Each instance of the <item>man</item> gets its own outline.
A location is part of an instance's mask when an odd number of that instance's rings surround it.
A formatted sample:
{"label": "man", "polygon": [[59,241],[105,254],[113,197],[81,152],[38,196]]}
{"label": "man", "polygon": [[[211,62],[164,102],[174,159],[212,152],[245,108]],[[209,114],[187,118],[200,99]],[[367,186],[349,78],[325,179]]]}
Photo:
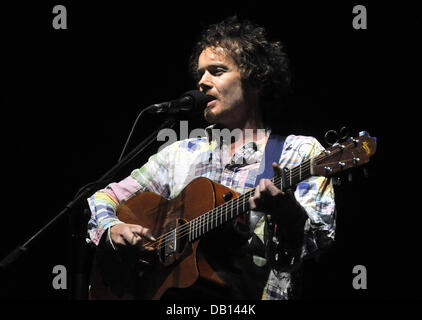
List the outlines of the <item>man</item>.
{"label": "man", "polygon": [[[207,240],[202,248],[210,260],[216,260],[215,266],[225,280],[233,285],[224,291],[197,289],[208,285],[198,281],[188,296],[198,297],[198,292],[205,296],[232,298],[290,299],[297,297],[300,287],[298,281],[303,258],[333,242],[335,230],[335,209],[333,188],[329,180],[322,177],[313,177],[301,183],[291,192],[279,188],[268,178],[256,181],[269,137],[281,129],[281,119],[278,115],[282,104],[282,98],[287,94],[290,80],[287,58],[280,43],[267,41],[264,29],[246,21],[240,21],[235,16],[210,27],[204,32],[193,53],[191,65],[197,77],[200,90],[214,97],[204,111],[204,117],[213,126],[207,127],[207,137],[182,140],[168,146],[151,157],[145,165],[120,182],[111,184],[88,199],[92,214],[88,227],[90,239],[96,245],[105,242],[119,253],[123,248],[137,248],[140,255],[152,251],[153,247],[143,244],[156,241],[149,229],[139,225],[122,223],[115,214],[117,206],[141,192],[149,191],[157,193],[168,199],[173,199],[196,177],[207,177],[242,194],[256,185],[255,193],[249,200],[251,212],[247,217],[250,230],[246,237],[233,224]],[[281,174],[281,168],[291,169],[306,160],[319,154],[323,149],[315,138],[290,135],[285,138],[278,157],[273,164],[274,174]],[[233,250],[220,246],[218,251],[213,246],[231,233],[240,240]],[[236,132],[230,141],[222,143],[211,133],[218,129]],[[254,271],[254,267],[259,268],[267,272]],[[263,211],[265,215],[256,214]]]}

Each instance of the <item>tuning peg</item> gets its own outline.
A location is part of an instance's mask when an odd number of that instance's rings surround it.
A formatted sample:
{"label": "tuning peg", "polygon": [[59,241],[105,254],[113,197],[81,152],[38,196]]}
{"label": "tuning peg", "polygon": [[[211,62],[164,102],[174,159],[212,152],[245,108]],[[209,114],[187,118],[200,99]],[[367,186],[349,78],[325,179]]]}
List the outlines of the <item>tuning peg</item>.
{"label": "tuning peg", "polygon": [[355,147],[359,144],[359,140],[352,137],[349,137],[348,140],[353,142]]}

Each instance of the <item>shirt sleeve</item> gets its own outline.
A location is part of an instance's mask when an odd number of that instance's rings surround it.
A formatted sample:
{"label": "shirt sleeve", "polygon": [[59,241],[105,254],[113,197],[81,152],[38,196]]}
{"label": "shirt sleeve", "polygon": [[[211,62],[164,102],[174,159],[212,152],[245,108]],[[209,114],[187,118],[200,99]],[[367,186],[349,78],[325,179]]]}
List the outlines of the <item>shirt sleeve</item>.
{"label": "shirt sleeve", "polygon": [[[304,243],[302,249],[302,258],[308,256],[316,251],[325,247],[334,241],[336,225],[335,216],[335,202],[333,185],[330,178],[319,176],[313,176],[297,185],[295,192],[296,199],[306,211],[308,217],[305,223],[304,230]],[[314,157],[320,154],[324,149],[315,138],[311,144],[307,144],[305,153],[307,154],[303,160]]]}
{"label": "shirt sleeve", "polygon": [[99,190],[87,199],[91,213],[91,217],[88,223],[88,241],[98,245],[105,230],[117,224],[122,223],[116,215],[117,207],[132,197],[140,193],[145,191],[157,193],[167,198],[169,192],[168,183],[168,168],[166,159],[168,159],[169,147],[166,147],[158,153],[150,157],[147,163],[140,168],[132,171],[130,176],[117,183],[111,183],[103,189]]}

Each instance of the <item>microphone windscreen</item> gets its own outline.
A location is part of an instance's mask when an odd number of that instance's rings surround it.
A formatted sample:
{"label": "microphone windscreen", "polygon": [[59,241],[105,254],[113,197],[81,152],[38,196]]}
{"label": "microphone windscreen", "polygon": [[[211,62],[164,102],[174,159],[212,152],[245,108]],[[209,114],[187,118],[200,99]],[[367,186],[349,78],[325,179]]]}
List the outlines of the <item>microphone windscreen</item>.
{"label": "microphone windscreen", "polygon": [[191,90],[183,94],[183,96],[188,96],[192,98],[194,103],[194,109],[201,110],[205,108],[208,102],[215,100],[215,97],[208,95],[204,94],[202,91],[198,90]]}

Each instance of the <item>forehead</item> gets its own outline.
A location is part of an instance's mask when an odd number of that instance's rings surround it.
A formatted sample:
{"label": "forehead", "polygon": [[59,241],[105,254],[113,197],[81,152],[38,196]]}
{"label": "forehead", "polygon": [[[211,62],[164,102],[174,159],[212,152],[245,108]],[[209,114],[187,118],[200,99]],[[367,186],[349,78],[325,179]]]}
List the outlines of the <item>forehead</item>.
{"label": "forehead", "polygon": [[205,68],[210,65],[217,65],[236,66],[235,62],[231,56],[226,52],[226,50],[221,47],[206,47],[201,53],[198,59],[198,69],[202,69]]}

